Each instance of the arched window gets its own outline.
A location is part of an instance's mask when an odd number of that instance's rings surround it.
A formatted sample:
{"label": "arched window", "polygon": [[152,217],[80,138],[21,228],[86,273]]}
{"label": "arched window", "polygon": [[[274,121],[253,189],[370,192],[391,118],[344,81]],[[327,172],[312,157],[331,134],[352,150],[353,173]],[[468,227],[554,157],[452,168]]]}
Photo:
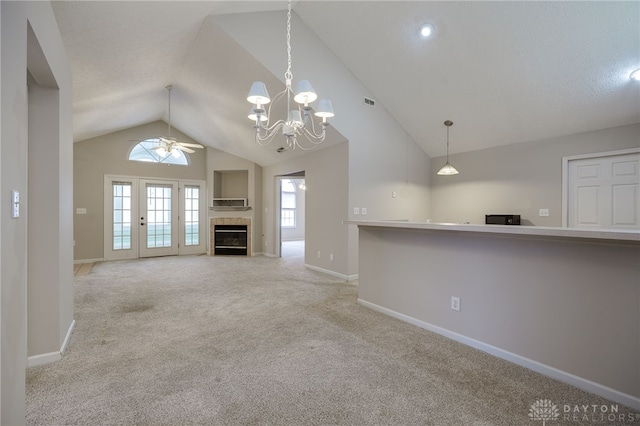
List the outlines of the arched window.
{"label": "arched window", "polygon": [[188,158],[184,152],[178,149],[174,149],[161,156],[157,149],[160,145],[160,140],[157,138],[151,138],[142,141],[135,145],[130,152],[128,159],[134,161],[149,162],[182,165],[189,165]]}

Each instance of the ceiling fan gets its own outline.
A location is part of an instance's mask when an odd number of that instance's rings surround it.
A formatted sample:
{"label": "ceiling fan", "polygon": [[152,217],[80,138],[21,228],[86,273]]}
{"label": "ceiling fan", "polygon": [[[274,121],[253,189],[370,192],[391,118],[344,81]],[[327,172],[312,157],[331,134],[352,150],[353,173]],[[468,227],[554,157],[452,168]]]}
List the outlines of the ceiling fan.
{"label": "ceiling fan", "polygon": [[171,136],[171,91],[173,87],[171,84],[165,87],[168,91],[168,137],[158,136],[158,146],[154,149],[161,157],[165,157],[171,154],[175,156],[179,155],[178,150],[190,153],[196,152],[192,148],[204,148],[202,144],[180,142]]}

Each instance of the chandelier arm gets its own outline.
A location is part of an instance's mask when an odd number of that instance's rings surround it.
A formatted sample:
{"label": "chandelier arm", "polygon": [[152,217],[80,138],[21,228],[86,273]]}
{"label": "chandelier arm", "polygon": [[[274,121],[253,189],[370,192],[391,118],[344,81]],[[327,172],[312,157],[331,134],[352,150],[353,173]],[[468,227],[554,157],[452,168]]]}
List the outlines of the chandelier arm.
{"label": "chandelier arm", "polygon": [[274,123],[269,127],[265,127],[261,125],[257,128],[257,132],[262,140],[273,137],[273,135],[278,134],[280,129],[285,125],[285,120],[279,120]]}
{"label": "chandelier arm", "polygon": [[308,114],[308,123],[310,123],[310,129],[306,124],[303,128],[306,133],[310,136],[316,139],[320,139],[320,142],[324,141],[326,135],[326,131],[327,123],[319,123],[322,129],[321,133],[317,133],[315,127],[315,121],[311,114]]}
{"label": "chandelier arm", "polygon": [[255,136],[255,140],[258,145],[262,146],[266,146],[270,144],[278,133],[278,132],[273,131],[275,132],[270,133],[266,133],[263,137],[259,132],[256,132]]}
{"label": "chandelier arm", "polygon": [[294,141],[295,147],[300,149],[304,151],[311,150],[315,149],[317,145],[318,145],[323,141],[319,140],[315,140],[309,137],[309,136],[306,132],[302,132],[301,135],[303,135],[305,139],[311,143],[311,145],[310,146],[306,146],[300,143],[297,139],[298,138],[294,138]]}

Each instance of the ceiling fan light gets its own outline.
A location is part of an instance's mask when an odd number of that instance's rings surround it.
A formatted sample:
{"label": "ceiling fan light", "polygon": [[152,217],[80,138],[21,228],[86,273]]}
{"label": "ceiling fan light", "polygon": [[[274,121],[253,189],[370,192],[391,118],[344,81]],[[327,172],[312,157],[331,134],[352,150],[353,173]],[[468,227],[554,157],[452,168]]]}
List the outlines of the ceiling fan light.
{"label": "ceiling fan light", "polygon": [[180,153],[179,151],[181,150],[177,149],[172,149],[171,151],[171,155],[175,158],[179,158],[180,157]]}
{"label": "ceiling fan light", "polygon": [[164,146],[161,145],[156,148],[155,149],[156,153],[161,157],[166,157],[168,153],[167,152]]}
{"label": "ceiling fan light", "polygon": [[640,68],[635,70],[634,70],[629,76],[631,80],[636,81],[640,81]]}
{"label": "ceiling fan light", "polygon": [[270,99],[265,83],[258,81],[253,82],[248,95],[247,101],[253,104],[260,105],[264,105],[270,103]]}
{"label": "ceiling fan light", "polygon": [[300,104],[307,105],[313,102],[317,99],[317,95],[311,84],[308,80],[300,80],[297,86],[296,93],[294,97],[294,101]]}

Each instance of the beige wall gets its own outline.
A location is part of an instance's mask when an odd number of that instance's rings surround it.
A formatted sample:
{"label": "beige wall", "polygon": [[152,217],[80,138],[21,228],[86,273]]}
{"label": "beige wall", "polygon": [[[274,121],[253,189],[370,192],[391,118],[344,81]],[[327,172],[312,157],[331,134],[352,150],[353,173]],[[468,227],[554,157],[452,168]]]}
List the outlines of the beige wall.
{"label": "beige wall", "polygon": [[[461,172],[457,176],[437,176],[436,173],[445,161],[444,157],[432,158],[431,163],[431,210],[430,217],[434,222],[483,223],[485,214],[521,214],[523,224],[541,226],[562,226],[562,157],[640,147],[640,125],[637,124],[572,135],[546,140],[469,152],[450,156],[451,163]],[[551,211],[549,217],[539,217],[540,208],[547,208]]]}
{"label": "beige wall", "polygon": [[[7,197],[7,208],[0,209],[0,273],[0,423],[10,425],[25,424],[25,369],[27,357],[27,340],[39,352],[47,352],[58,357],[73,320],[72,193],[72,119],[71,74],[67,58],[51,7],[48,2],[0,2],[1,101],[0,120],[0,173],[1,193]],[[20,192],[20,218],[11,219],[8,199],[12,189]],[[45,241],[33,242],[37,229],[43,230]],[[33,97],[27,93],[27,69],[30,75]],[[42,191],[46,192],[46,202],[35,196]],[[34,305],[34,298],[40,299],[40,304]]]}
{"label": "beige wall", "polygon": [[[75,257],[76,261],[85,260],[100,259],[104,258],[104,197],[103,190],[105,174],[133,176],[168,179],[183,179],[206,180],[206,150],[198,148],[194,154],[189,154],[190,166],[184,166],[128,161],[129,152],[138,141],[167,134],[167,124],[160,120],[148,124],[98,137],[75,143],[73,148],[74,186],[74,221]],[[174,128],[171,133],[179,140],[192,143],[198,143]],[[75,208],[86,208],[87,214],[75,214]]]}
{"label": "beige wall", "polygon": [[[348,277],[348,227],[342,223],[348,213],[348,161],[349,153],[347,142],[317,150],[303,156],[263,168],[264,197],[263,210],[264,252],[272,255],[277,253],[276,229],[279,216],[276,201],[278,187],[277,183],[278,177],[301,171],[305,172],[306,191],[305,196],[305,224],[305,264],[333,273],[339,276]],[[329,260],[329,254],[334,254],[334,261]],[[319,250],[322,257],[316,257]]]}
{"label": "beige wall", "polygon": [[[461,232],[360,228],[360,267],[359,298],[388,311],[405,315],[404,319],[523,365],[554,376],[554,368],[561,372],[556,377],[611,399],[640,408],[640,283],[638,279],[639,246],[630,242],[626,244],[599,243],[546,237],[530,238],[484,235]],[[449,309],[452,295],[461,298],[461,312]]]}

